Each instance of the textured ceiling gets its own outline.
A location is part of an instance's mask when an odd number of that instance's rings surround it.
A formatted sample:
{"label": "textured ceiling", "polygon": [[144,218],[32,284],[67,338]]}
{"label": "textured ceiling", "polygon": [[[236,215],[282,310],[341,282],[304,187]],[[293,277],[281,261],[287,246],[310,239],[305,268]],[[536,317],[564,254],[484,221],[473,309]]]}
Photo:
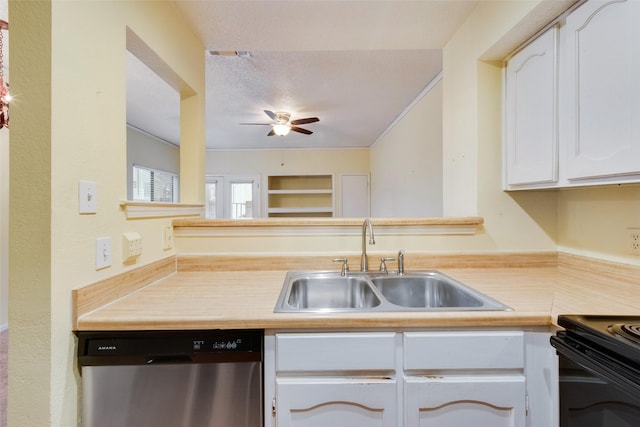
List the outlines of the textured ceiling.
{"label": "textured ceiling", "polygon": [[[286,0],[282,1],[260,0],[200,1],[176,0],[175,7],[193,27],[207,50],[252,52],[250,57],[206,55],[207,103],[207,148],[261,149],[274,148],[370,147],[424,89],[442,69],[441,49],[475,6],[477,0],[371,0]],[[178,102],[168,102],[163,91],[173,91],[163,81],[156,81],[145,66],[130,57],[128,76],[128,123],[175,144],[179,143]],[[292,119],[316,116],[320,122],[301,126],[315,133],[307,136],[291,132],[286,137],[267,136],[270,126],[242,126],[242,122],[269,123],[264,110],[291,112]]]}

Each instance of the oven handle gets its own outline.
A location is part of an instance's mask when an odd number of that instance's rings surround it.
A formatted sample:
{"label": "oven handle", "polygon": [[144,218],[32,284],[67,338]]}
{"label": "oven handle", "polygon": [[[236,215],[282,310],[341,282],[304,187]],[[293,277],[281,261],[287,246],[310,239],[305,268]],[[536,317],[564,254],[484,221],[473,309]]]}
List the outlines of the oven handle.
{"label": "oven handle", "polygon": [[563,337],[552,336],[550,340],[552,345],[556,350],[558,354],[563,356],[576,363],[594,374],[607,383],[617,387],[635,398],[640,394],[640,375],[631,368],[621,363],[616,362],[610,359],[604,362],[605,356],[581,344],[572,341]]}

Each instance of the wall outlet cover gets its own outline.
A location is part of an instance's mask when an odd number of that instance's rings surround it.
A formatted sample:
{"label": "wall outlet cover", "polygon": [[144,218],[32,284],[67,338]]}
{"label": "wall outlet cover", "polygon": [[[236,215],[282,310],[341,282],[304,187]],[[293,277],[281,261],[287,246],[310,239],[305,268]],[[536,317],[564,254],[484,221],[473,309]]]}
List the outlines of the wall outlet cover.
{"label": "wall outlet cover", "polygon": [[142,238],[140,234],[136,232],[128,232],[123,234],[122,238],[123,252],[123,262],[129,262],[133,260],[142,254]]}
{"label": "wall outlet cover", "polygon": [[171,226],[165,226],[164,231],[163,249],[168,250],[173,249],[174,245],[173,236],[173,227]]}
{"label": "wall outlet cover", "polygon": [[628,252],[634,255],[640,256],[640,227],[627,227],[627,232],[628,240],[627,238]]}

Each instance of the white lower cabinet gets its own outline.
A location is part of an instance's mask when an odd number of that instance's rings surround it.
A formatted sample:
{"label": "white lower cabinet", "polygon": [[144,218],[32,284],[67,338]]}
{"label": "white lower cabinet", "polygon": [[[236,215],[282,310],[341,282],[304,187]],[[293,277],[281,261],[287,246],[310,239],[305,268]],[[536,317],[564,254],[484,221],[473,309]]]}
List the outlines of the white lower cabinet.
{"label": "white lower cabinet", "polygon": [[525,427],[525,377],[521,375],[510,376],[448,376],[429,378],[409,377],[405,379],[405,426],[425,427],[429,426],[446,427],[475,426],[500,427]]}
{"label": "white lower cabinet", "polygon": [[370,426],[383,427],[395,427],[397,418],[396,408],[397,382],[393,379],[323,378],[302,378],[298,379],[277,379],[276,384],[277,405],[276,403],[277,426],[284,427],[366,427]]}
{"label": "white lower cabinet", "polygon": [[[551,427],[556,425],[549,413],[555,393],[541,388],[554,378],[548,374],[554,369],[547,356],[553,352],[548,344],[548,334],[525,333],[517,330],[441,330],[437,331],[403,331],[379,332],[357,331],[331,332],[302,332],[268,331],[265,335],[265,427],[320,427],[416,426],[451,427],[469,426],[480,427]],[[533,397],[539,416],[533,417],[527,413],[528,395]],[[543,345],[546,336],[546,348],[537,345],[537,340]],[[538,393],[529,387],[541,389]],[[542,349],[529,352],[531,348]]]}

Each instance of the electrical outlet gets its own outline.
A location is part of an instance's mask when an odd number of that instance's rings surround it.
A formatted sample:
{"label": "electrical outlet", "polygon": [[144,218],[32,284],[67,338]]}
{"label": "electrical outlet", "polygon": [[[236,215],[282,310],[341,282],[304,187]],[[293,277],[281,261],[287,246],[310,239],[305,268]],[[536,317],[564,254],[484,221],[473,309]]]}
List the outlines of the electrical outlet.
{"label": "electrical outlet", "polygon": [[123,262],[129,262],[133,260],[142,254],[142,238],[139,233],[135,232],[130,232],[126,233],[123,233],[123,237],[122,241],[123,247]]}
{"label": "electrical outlet", "polygon": [[164,239],[163,248],[164,250],[168,250],[173,249],[174,245],[173,238],[173,230],[172,226],[165,226],[164,231]]}
{"label": "electrical outlet", "polygon": [[631,228],[631,227],[627,229],[628,233],[628,250],[630,254],[636,255],[640,256],[640,228]]}
{"label": "electrical outlet", "polygon": [[111,237],[104,237],[96,239],[95,256],[95,266],[96,270],[97,270],[111,266],[112,262],[112,252]]}

